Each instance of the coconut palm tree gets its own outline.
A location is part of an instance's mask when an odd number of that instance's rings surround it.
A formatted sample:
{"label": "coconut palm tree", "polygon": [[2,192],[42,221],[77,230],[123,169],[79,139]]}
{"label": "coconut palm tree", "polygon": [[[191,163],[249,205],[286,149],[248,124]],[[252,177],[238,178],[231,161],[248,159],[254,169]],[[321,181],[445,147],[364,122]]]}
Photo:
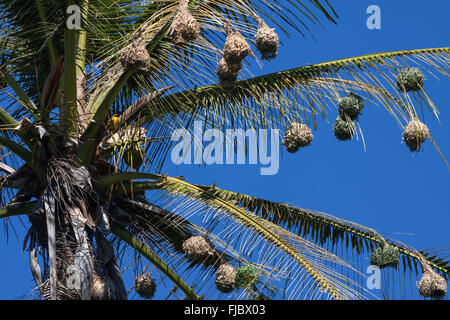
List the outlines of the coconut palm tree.
{"label": "coconut palm tree", "polygon": [[295,151],[311,142],[312,132],[305,124],[328,116],[327,108],[341,96],[349,96],[340,102],[340,115],[335,125],[336,136],[347,140],[358,133],[357,118],[362,102],[370,100],[386,109],[405,130],[405,142],[415,151],[430,135],[418,116],[422,111],[437,115],[437,110],[423,88],[423,73],[408,66],[425,69],[437,76],[448,77],[450,48],[434,48],[372,54],[305,66],[257,77],[250,76],[246,68],[258,50],[267,61],[276,57],[279,41],[275,31],[307,33],[307,23],[336,22],[337,14],[326,0],[302,0],[281,2],[237,0],[171,0],[149,1],[113,0],[0,0],[1,22],[1,136],[2,206],[0,216],[6,223],[14,216],[27,216],[29,223],[23,246],[29,253],[31,271],[41,299],[128,299],[119,264],[124,254],[132,252],[137,273],[135,291],[147,299],[154,295],[155,282],[141,265],[144,258],[165,276],[165,280],[188,299],[217,297],[218,292],[239,292],[238,298],[270,298],[272,294],[280,298],[364,299],[372,296],[364,287],[361,258],[372,253],[372,263],[386,269],[393,268],[402,281],[413,281],[408,275],[425,272],[420,288],[422,294],[434,297],[445,295],[450,265],[430,250],[417,251],[406,245],[383,237],[372,229],[322,213],[261,199],[211,186],[196,185],[183,178],[159,174],[171,146],[171,131],[180,127],[191,129],[194,120],[202,121],[205,127],[266,128],[287,128],[285,144],[288,151]]}

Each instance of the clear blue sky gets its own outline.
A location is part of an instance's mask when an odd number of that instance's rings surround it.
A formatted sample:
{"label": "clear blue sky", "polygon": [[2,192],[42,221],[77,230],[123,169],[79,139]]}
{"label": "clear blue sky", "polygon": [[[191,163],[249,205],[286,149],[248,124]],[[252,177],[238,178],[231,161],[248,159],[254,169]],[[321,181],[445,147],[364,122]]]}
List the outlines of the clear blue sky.
{"label": "clear blue sky", "polygon": [[[450,199],[448,195],[450,176],[445,163],[429,141],[425,144],[421,153],[414,155],[401,142],[401,130],[391,116],[381,107],[369,103],[365,108],[361,122],[367,147],[365,152],[361,141],[339,142],[332,134],[332,122],[319,121],[312,146],[293,155],[284,153],[280,165],[280,172],[274,176],[259,176],[259,166],[174,166],[168,162],[163,172],[173,176],[185,176],[191,183],[206,184],[218,183],[218,187],[324,212],[374,228],[387,237],[397,239],[422,249],[450,243],[449,227],[450,223]],[[266,65],[260,71],[254,62],[254,74],[263,74],[299,66],[370,53],[387,51],[449,46],[450,21],[448,17],[450,2],[446,0],[435,0],[428,2],[416,0],[349,0],[330,1],[335,7],[340,17],[338,26],[323,22],[327,30],[317,26],[311,26],[316,41],[298,36],[289,39],[282,37],[284,45],[280,48],[279,57]],[[0,265],[0,299],[15,299],[28,292],[34,286],[28,264],[28,256],[21,251],[24,229],[18,220],[14,220],[19,240],[11,234],[7,245],[3,239],[0,245],[0,255],[3,259]],[[438,81],[429,77],[426,86],[427,91],[440,111],[441,124],[426,115],[427,124],[443,153],[450,159],[450,116],[449,99],[450,79]],[[382,12],[382,30],[371,31],[366,28],[366,8],[372,4],[380,5]]]}

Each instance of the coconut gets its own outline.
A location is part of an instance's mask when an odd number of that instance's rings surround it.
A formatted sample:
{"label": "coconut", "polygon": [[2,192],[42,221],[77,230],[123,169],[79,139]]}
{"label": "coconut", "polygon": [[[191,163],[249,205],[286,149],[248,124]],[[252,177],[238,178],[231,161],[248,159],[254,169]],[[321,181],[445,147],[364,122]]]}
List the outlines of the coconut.
{"label": "coconut", "polygon": [[228,263],[225,263],[220,265],[216,273],[215,283],[217,288],[217,289],[223,293],[229,293],[234,290],[235,286],[236,270],[233,266]]}
{"label": "coconut", "polygon": [[261,54],[262,58],[268,60],[272,59],[276,57],[278,52],[279,38],[276,32],[271,28],[260,18],[256,16],[255,18],[259,24],[259,28],[257,33],[255,37],[256,46]]}
{"label": "coconut", "polygon": [[405,129],[403,135],[403,140],[411,151],[416,151],[420,150],[422,143],[426,141],[430,134],[428,127],[423,123],[416,119],[415,120],[411,120]]}
{"label": "coconut", "polygon": [[350,121],[347,121],[338,116],[333,126],[333,130],[335,135],[338,139],[343,141],[351,139],[356,131],[356,127],[354,123]]}
{"label": "coconut", "polygon": [[423,89],[425,77],[422,71],[417,68],[407,68],[400,71],[397,76],[397,86],[401,92],[420,91],[422,87]]}
{"label": "coconut", "polygon": [[399,263],[400,259],[400,255],[398,249],[395,247],[387,244],[383,244],[375,249],[372,254],[371,259],[371,264],[379,267],[382,268],[390,266],[395,266]]}
{"label": "coconut", "polygon": [[223,51],[223,56],[225,60],[229,63],[233,63],[238,64],[247,56],[251,53],[251,48],[242,35],[237,31],[232,31],[230,26],[226,25],[225,28],[227,35]]}
{"label": "coconut", "polygon": [[298,152],[299,148],[304,147],[309,145],[313,139],[313,134],[310,128],[305,124],[295,123],[291,123],[285,134],[284,140],[283,144],[285,145],[287,151],[291,153]]}
{"label": "coconut", "polygon": [[137,40],[126,47],[120,56],[120,60],[124,68],[129,69],[133,69],[144,72],[149,72],[151,67],[150,61],[151,61],[149,53],[146,48],[145,43]]}
{"label": "coconut", "polygon": [[364,106],[364,102],[362,98],[358,95],[353,93],[349,93],[345,98],[340,99],[338,103],[339,105],[339,114],[343,120],[344,118],[345,120],[345,116],[348,116],[351,120],[355,120],[361,112]]}
{"label": "coconut", "polygon": [[237,288],[242,288],[240,289],[246,288],[251,284],[255,284],[259,282],[259,272],[257,268],[251,265],[249,266],[243,266],[238,268],[236,273],[235,284]]}
{"label": "coconut", "polygon": [[444,297],[447,293],[447,283],[445,279],[441,276],[433,271],[430,267],[427,266],[423,275],[418,285],[419,293],[424,297],[437,298]]}
{"label": "coconut", "polygon": [[107,283],[102,276],[101,276],[96,273],[94,273],[93,278],[91,289],[91,300],[110,300],[114,297]]}
{"label": "coconut", "polygon": [[183,249],[186,254],[188,258],[196,262],[201,263],[212,261],[216,257],[216,253],[214,249],[208,241],[204,237],[200,236],[195,236],[188,239],[183,242]]}
{"label": "coconut", "polygon": [[181,44],[195,40],[200,34],[200,29],[197,21],[188,10],[188,0],[181,0],[178,12],[173,21],[171,27],[171,33],[172,39],[174,44]]}
{"label": "coconut", "polygon": [[242,66],[240,62],[227,62],[223,57],[219,62],[218,67],[216,72],[219,78],[221,83],[225,84],[234,82],[237,78],[239,72]]}
{"label": "coconut", "polygon": [[141,297],[145,299],[151,299],[154,295],[156,291],[156,284],[151,275],[147,273],[148,274],[143,274],[139,276],[135,279],[135,290],[139,295]]}

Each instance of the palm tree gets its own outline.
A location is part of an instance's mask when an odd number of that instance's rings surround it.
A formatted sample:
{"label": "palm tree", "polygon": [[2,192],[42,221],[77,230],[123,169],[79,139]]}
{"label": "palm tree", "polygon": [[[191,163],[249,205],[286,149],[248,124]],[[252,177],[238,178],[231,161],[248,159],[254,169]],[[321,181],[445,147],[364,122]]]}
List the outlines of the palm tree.
{"label": "palm tree", "polygon": [[[276,58],[279,37],[273,31],[308,33],[307,23],[335,22],[337,14],[327,1],[318,0],[281,2],[237,0],[170,0],[152,1],[110,0],[0,0],[2,23],[1,42],[1,95],[4,109],[0,109],[2,155],[0,169],[3,173],[0,217],[7,222],[11,216],[26,215],[30,223],[23,245],[29,253],[31,271],[41,299],[127,299],[127,293],[118,263],[125,252],[134,252],[134,265],[141,275],[136,278],[135,289],[142,297],[151,298],[155,289],[155,282],[140,264],[144,257],[171,282],[188,299],[211,298],[218,292],[241,290],[241,298],[270,298],[271,294],[284,298],[362,299],[372,297],[364,286],[361,258],[372,252],[373,263],[395,270],[402,281],[412,281],[410,275],[425,272],[429,296],[445,295],[440,276],[448,278],[450,265],[431,250],[417,251],[406,245],[383,237],[372,229],[322,213],[273,202],[211,186],[194,185],[183,177],[161,176],[160,172],[171,146],[170,133],[177,127],[192,128],[193,120],[201,120],[205,126],[252,128],[287,128],[285,147],[290,139],[297,144],[291,151],[310,143],[308,127],[294,123],[316,122],[318,117],[327,118],[327,107],[343,94],[360,98],[354,92],[383,106],[406,130],[404,139],[414,151],[429,134],[422,131],[418,115],[427,110],[437,116],[437,110],[423,89],[420,70],[407,68],[413,65],[448,78],[450,48],[434,48],[372,54],[301,67],[257,77],[236,78],[245,73],[249,55],[256,57],[249,42],[259,50],[264,59]],[[357,116],[342,110],[334,130],[343,140],[356,135]]]}

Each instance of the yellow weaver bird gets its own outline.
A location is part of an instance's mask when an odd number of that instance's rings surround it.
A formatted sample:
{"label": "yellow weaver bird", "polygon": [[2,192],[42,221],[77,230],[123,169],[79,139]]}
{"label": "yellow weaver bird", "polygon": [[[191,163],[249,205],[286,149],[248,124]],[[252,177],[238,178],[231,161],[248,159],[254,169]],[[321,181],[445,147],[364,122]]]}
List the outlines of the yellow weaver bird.
{"label": "yellow weaver bird", "polygon": [[117,128],[119,124],[120,120],[120,116],[119,116],[116,114],[114,114],[111,118],[109,122],[106,127],[109,131],[110,130]]}

